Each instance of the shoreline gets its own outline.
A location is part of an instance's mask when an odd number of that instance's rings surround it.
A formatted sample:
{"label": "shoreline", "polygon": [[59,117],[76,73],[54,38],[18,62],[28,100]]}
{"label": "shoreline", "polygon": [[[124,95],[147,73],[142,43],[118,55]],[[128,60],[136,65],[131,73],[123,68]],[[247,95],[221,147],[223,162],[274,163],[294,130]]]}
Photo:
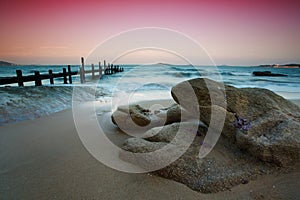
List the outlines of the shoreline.
{"label": "shoreline", "polygon": [[[2,116],[0,119],[0,127],[5,126],[9,124],[16,124],[23,121],[34,120],[42,117],[49,116],[54,114],[68,109],[72,109],[72,86],[45,86],[37,87],[34,86],[30,87],[26,87],[26,89],[22,90],[18,87],[0,88],[0,94],[5,95],[3,94],[8,93],[0,100],[0,113]],[[95,91],[80,86],[78,90],[78,91],[82,97],[78,100],[82,102],[94,100],[96,94],[96,98],[100,98],[106,96],[101,96],[102,93],[106,93],[104,89],[98,90],[95,95],[94,93]],[[300,108],[300,98],[293,98],[291,99],[287,99],[295,104]],[[46,94],[39,89],[43,88],[47,90]],[[169,99],[159,99],[160,102],[164,101]],[[104,98],[103,98],[102,103],[106,103]],[[134,103],[139,103],[141,101],[137,101]],[[142,102],[148,101],[143,99]]]}
{"label": "shoreline", "polygon": [[[260,196],[271,197],[281,197],[280,195],[291,197],[291,195],[299,194],[296,188],[299,175],[299,166],[298,164],[292,172],[286,174],[282,173],[278,175],[266,175],[248,183],[236,186],[227,191],[209,194],[205,194],[194,191],[180,183],[149,174],[130,174],[114,170],[104,165],[91,156],[82,144],[77,134],[71,109],[67,109],[50,115],[31,120],[0,126],[0,157],[1,161],[0,168],[0,197],[5,199],[20,198],[57,198],[118,199],[199,199],[224,198],[231,199],[242,198],[247,199]],[[120,145],[127,138],[112,124],[108,107],[100,103],[96,103],[96,108],[97,118],[106,124],[105,132],[112,141]],[[154,103],[159,104],[168,105],[172,100],[159,100]],[[140,102],[144,106],[153,104],[153,101]],[[88,102],[82,108],[83,110],[87,106],[94,106],[93,102]],[[277,191],[279,188],[285,192],[282,194]],[[289,189],[284,185],[288,183]],[[290,190],[294,191],[289,195]]]}

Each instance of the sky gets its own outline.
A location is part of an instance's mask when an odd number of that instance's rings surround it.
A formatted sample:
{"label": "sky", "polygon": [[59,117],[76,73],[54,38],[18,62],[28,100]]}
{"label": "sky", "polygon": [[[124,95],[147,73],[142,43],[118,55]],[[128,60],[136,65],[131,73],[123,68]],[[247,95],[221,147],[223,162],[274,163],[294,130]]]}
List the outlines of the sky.
{"label": "sky", "polygon": [[[124,1],[109,0],[105,1],[87,0],[1,0],[0,5],[0,59],[20,64],[80,64],[80,57],[87,57],[96,46],[110,37],[126,30],[145,27],[158,27],[171,29],[182,33],[192,38],[204,47],[216,64],[221,65],[252,65],[278,63],[300,63],[300,1],[296,0],[229,0],[225,1],[217,0],[150,0],[128,0]],[[147,52],[134,54],[125,62],[138,63],[147,57]],[[198,64],[206,64],[199,57]],[[196,53],[191,49],[190,54]],[[121,40],[119,46],[123,46]]]}

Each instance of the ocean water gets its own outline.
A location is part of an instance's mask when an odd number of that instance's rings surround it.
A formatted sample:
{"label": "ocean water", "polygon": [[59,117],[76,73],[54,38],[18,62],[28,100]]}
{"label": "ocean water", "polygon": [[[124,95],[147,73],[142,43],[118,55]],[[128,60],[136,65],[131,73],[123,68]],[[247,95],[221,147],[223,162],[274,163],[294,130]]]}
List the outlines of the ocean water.
{"label": "ocean water", "polygon": [[[251,87],[252,88],[263,88],[268,89],[288,99],[300,99],[300,69],[267,68],[255,67],[249,67],[223,66],[219,67],[203,66],[171,65],[155,64],[157,65],[129,66],[124,66],[124,72],[112,76],[108,76],[98,82],[99,87],[103,87],[107,90],[114,94],[123,93],[129,93],[133,99],[141,100],[165,98],[171,98],[170,91],[173,86],[185,80],[202,77],[222,81],[226,84],[241,88]],[[274,73],[278,73],[288,75],[284,77],[262,77],[252,76],[252,71],[270,71]]]}
{"label": "ocean water", "polygon": [[[99,80],[89,81],[91,77],[87,76],[88,83],[80,84],[78,76],[74,76],[72,85],[64,85],[62,79],[55,79],[55,85],[50,87],[49,80],[43,80],[44,87],[13,87],[17,85],[12,83],[11,87],[0,86],[0,93],[1,97],[0,104],[0,125],[34,118],[53,113],[70,107],[72,99],[72,91],[73,87],[80,87],[80,95],[88,98],[81,98],[82,101],[96,100],[102,102],[118,101],[118,104],[127,103],[131,103],[143,100],[163,99],[167,99],[171,98],[170,90],[173,86],[182,81],[194,78],[203,77],[221,81],[225,83],[239,88],[252,87],[263,88],[268,89],[288,99],[300,99],[300,69],[293,69],[273,68],[225,66],[217,67],[205,66],[172,65],[166,64],[155,64],[151,65],[122,65],[124,72],[111,75],[105,75]],[[0,67],[0,78],[3,77],[15,76],[15,69],[21,69],[24,75],[31,75],[36,71],[40,71],[40,74],[47,73],[50,68],[54,72],[62,72],[62,68],[68,66],[54,66],[47,65],[43,66],[18,66]],[[252,71],[270,71],[287,75],[286,77],[258,77],[252,76]],[[72,71],[77,71],[79,66],[72,66]],[[31,86],[35,83],[25,83],[25,86]],[[97,96],[90,95],[95,91]],[[82,92],[84,87],[87,93]],[[86,69],[91,68],[88,65]]]}

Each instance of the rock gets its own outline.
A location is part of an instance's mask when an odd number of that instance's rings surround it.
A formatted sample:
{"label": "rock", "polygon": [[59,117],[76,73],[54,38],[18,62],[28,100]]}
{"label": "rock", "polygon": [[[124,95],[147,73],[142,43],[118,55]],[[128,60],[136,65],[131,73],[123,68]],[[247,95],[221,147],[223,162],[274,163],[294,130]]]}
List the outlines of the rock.
{"label": "rock", "polygon": [[115,124],[121,129],[125,131],[136,131],[140,133],[146,132],[148,130],[154,127],[166,125],[171,124],[176,122],[185,121],[191,120],[192,116],[191,117],[187,111],[177,104],[174,104],[169,107],[163,108],[158,110],[152,111],[144,108],[139,105],[121,106],[113,113],[111,117],[114,124]]}
{"label": "rock", "polygon": [[112,120],[114,124],[118,124],[118,122],[122,122],[123,120],[126,122],[130,119],[132,119],[134,123],[135,123],[140,126],[145,126],[149,124],[151,120],[149,116],[150,112],[149,110],[145,109],[138,105],[132,105],[128,107],[124,106],[122,106],[118,107],[117,111],[112,115]]}
{"label": "rock", "polygon": [[153,123],[151,126],[151,119],[150,114],[151,116],[150,110],[145,109],[138,105],[132,105],[128,106],[122,106],[118,107],[116,111],[112,114],[111,119],[112,117],[112,122],[118,126],[121,130],[132,135],[136,135],[144,132],[150,128],[150,126],[153,127]]}
{"label": "rock", "polygon": [[252,74],[255,76],[286,76],[288,75],[280,74],[273,73],[270,71],[254,71]]}
{"label": "rock", "polygon": [[[222,135],[227,137],[232,141],[236,140],[238,146],[246,150],[263,161],[272,162],[281,165],[287,165],[298,160],[300,152],[300,108],[289,101],[274,93],[266,89],[252,88],[244,88],[240,89],[207,79],[200,78],[194,79],[180,83],[172,88],[172,95],[175,101],[194,115],[198,115],[196,111],[200,112],[200,119],[207,125],[218,130],[222,121],[224,121],[224,126],[222,130]],[[236,115],[245,118],[252,123],[252,128],[248,131],[243,131],[233,128],[234,116]],[[210,118],[212,113],[214,113],[213,119]]]}
{"label": "rock", "polygon": [[[251,180],[263,171],[272,170],[261,165],[263,164],[247,156],[244,157],[237,153],[238,149],[231,150],[225,149],[224,144],[228,145],[225,140],[221,140],[208,156],[201,160],[198,155],[201,145],[204,145],[203,140],[203,134],[200,136],[196,136],[196,132],[189,130],[198,128],[199,131],[205,131],[206,127],[202,124],[198,124],[195,122],[182,122],[176,123],[162,127],[157,127],[147,131],[144,138],[133,138],[127,139],[122,148],[128,152],[120,154],[120,158],[128,162],[132,163],[150,171],[155,170],[154,174],[180,182],[186,185],[192,189],[198,191],[205,193],[209,193],[227,190],[232,187],[241,183],[245,180]],[[169,146],[169,149],[165,151],[160,150],[165,147]]]}
{"label": "rock", "polygon": [[[200,106],[200,120],[206,124],[207,125],[209,125],[212,130],[221,132],[222,130],[222,134],[233,141],[235,140],[235,135],[232,133],[235,133],[235,129],[232,124],[234,120],[234,114],[230,112],[228,112],[223,108],[219,106],[215,105],[211,106]],[[215,113],[214,115],[214,119],[215,120],[211,121],[211,112]],[[224,121],[223,125],[219,122]],[[224,119],[221,119],[225,116],[225,122]]]}
{"label": "rock", "polygon": [[[127,151],[121,151],[120,155],[119,155],[121,159],[125,160],[124,161],[132,163],[150,172],[162,168],[160,167],[164,167],[175,160],[171,159],[174,157],[177,158],[179,153],[181,153],[176,150],[177,149],[175,145],[163,142],[152,142],[145,140],[141,138],[130,138],[125,141],[122,148]],[[171,149],[175,151],[167,151],[171,153],[170,154],[166,153],[161,153],[162,149],[167,146]]]}
{"label": "rock", "polygon": [[[175,142],[175,140],[185,140],[187,134],[188,135],[194,137],[197,135],[204,135],[207,131],[207,126],[203,123],[200,121],[196,121],[198,122],[187,122],[175,123],[168,125],[160,127],[156,127],[149,130],[144,134],[143,133],[143,138],[149,140],[147,141],[156,142]],[[179,131],[185,133],[183,134],[178,134]]]}
{"label": "rock", "polygon": [[144,134],[143,133],[143,138],[131,138],[125,141],[123,148],[124,150],[129,151],[133,153],[145,153],[143,154],[135,154],[121,153],[120,157],[125,160],[135,164],[147,170],[152,171],[159,169],[168,165],[173,162],[183,154],[189,147],[198,133],[206,130],[206,126],[204,124],[196,122],[183,122],[179,123],[175,123],[168,125],[160,127],[156,127],[149,130]]}
{"label": "rock", "polygon": [[245,149],[262,160],[269,162],[274,162],[279,165],[283,166],[288,164],[293,163],[299,159],[300,147],[300,123],[296,120],[292,120],[290,116],[279,112],[273,112],[268,114],[260,119],[253,121],[253,128],[246,132],[241,131],[237,129],[236,138],[237,144],[241,149]]}
{"label": "rock", "polygon": [[177,104],[174,104],[165,110],[167,110],[167,117],[165,125],[166,124],[171,124],[176,122],[180,122],[181,120],[182,114],[180,113],[184,112],[183,116],[184,115],[185,116],[188,114],[185,109],[184,109]]}
{"label": "rock", "polygon": [[144,153],[153,152],[160,149],[165,145],[168,143],[158,142],[150,142],[146,140],[138,138],[128,138],[124,143],[122,148],[127,151],[129,151],[135,153]]}

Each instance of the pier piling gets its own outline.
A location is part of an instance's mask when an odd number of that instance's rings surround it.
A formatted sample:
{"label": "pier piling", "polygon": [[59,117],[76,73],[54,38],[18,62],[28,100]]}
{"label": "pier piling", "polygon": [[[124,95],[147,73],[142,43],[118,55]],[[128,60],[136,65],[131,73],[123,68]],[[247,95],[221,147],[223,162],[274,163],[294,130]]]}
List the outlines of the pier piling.
{"label": "pier piling", "polygon": [[22,74],[22,71],[20,70],[16,70],[18,85],[19,86],[24,86]]}
{"label": "pier piling", "polygon": [[22,70],[18,69],[17,71],[16,69],[16,76],[8,77],[1,77],[0,80],[0,85],[13,84],[18,84],[18,86],[24,86],[24,82],[35,82],[35,86],[42,86],[42,80],[50,79],[49,80],[49,82],[52,86],[54,83],[54,79],[57,78],[63,78],[63,83],[66,84],[72,84],[72,76],[74,75],[78,75],[80,76],[80,80],[81,84],[86,82],[86,78],[85,74],[90,74],[93,76],[90,78],[94,79],[98,78],[101,79],[103,75],[110,75],[119,72],[123,71],[123,68],[109,63],[106,64],[106,63],[105,59],[103,63],[103,68],[100,61],[99,64],[99,68],[96,67],[96,70],[94,64],[91,64],[91,69],[85,69],[85,62],[83,57],[81,57],[81,67],[80,65],[79,71],[72,71],[71,69],[71,65],[68,65],[67,68],[63,68],[63,72],[53,73],[53,70],[48,70],[48,73],[42,74],[41,75],[39,71],[34,71],[34,75],[29,75],[23,76]]}

